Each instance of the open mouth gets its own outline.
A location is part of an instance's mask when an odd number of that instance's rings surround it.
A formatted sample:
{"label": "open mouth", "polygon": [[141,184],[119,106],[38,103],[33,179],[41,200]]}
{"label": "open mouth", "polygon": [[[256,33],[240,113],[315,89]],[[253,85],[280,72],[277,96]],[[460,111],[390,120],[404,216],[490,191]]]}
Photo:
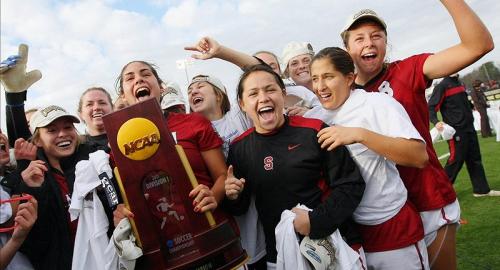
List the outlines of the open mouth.
{"label": "open mouth", "polygon": [[94,113],[92,116],[92,118],[101,118],[104,114],[101,112],[96,112],[98,113]]}
{"label": "open mouth", "polygon": [[377,54],[373,53],[368,53],[363,55],[360,57],[364,60],[372,60],[376,58],[377,56]]}
{"label": "open mouth", "polygon": [[192,99],[193,106],[194,105],[196,105],[202,103],[204,99],[201,97],[196,97]]}
{"label": "open mouth", "polygon": [[322,93],[324,94],[319,94],[319,95],[320,100],[327,101],[325,100],[329,100],[332,95],[331,93]]}
{"label": "open mouth", "polygon": [[144,100],[150,96],[150,91],[149,89],[145,87],[142,87],[138,89],[135,94],[135,97],[140,101]]}
{"label": "open mouth", "polygon": [[56,144],[57,146],[58,147],[62,148],[66,148],[70,146],[71,145],[71,141],[69,140],[65,141],[62,141]]}
{"label": "open mouth", "polygon": [[258,110],[258,114],[261,118],[265,120],[269,120],[273,117],[274,113],[274,108],[270,106],[265,106],[267,107],[262,107],[262,108]]}

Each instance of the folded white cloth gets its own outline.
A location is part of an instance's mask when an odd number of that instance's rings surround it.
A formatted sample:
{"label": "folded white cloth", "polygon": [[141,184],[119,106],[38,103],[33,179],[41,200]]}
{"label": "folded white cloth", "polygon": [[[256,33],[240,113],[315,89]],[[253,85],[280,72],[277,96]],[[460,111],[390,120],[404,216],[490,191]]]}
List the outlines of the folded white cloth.
{"label": "folded white cloth", "polygon": [[455,134],[456,130],[448,124],[444,123],[442,131],[437,131],[439,130],[435,127],[430,130],[430,133],[433,144],[434,143],[441,137],[444,139],[442,140],[448,140],[452,139],[454,134]]}
{"label": "folded white cloth", "polygon": [[436,127],[434,127],[430,130],[430,134],[432,142],[435,143],[440,138],[440,134]]}
{"label": "folded white cloth", "polygon": [[[306,236],[299,246],[297,234],[294,229],[293,222],[295,218],[295,214],[289,210],[286,210],[282,213],[280,222],[275,229],[276,241],[276,247],[278,252],[276,269],[312,269],[305,259],[309,260],[315,269],[329,269],[350,270],[356,268],[356,263],[359,259],[359,254],[350,247],[343,239],[338,230],[326,238],[313,240]],[[303,205],[299,204],[297,207],[305,210],[310,211],[312,210]]]}
{"label": "folded white cloth", "polygon": [[449,125],[445,123],[443,126],[443,131],[439,133],[441,134],[441,135],[444,140],[448,140],[452,139],[454,134],[455,134],[456,130],[452,127]]}
{"label": "folded white cloth", "polygon": [[282,212],[280,221],[275,229],[276,244],[276,248],[278,252],[277,256],[276,267],[277,270],[293,269],[300,270],[307,270],[312,269],[307,262],[307,260],[302,255],[300,251],[298,234],[295,231],[293,224],[296,214],[289,210],[286,210]]}
{"label": "folded white cloth", "polygon": [[118,225],[115,229],[112,236],[115,249],[117,253],[120,258],[120,269],[134,269],[135,265],[136,259],[143,255],[142,250],[136,246],[135,242],[135,238],[131,230],[131,226],[129,220],[125,218],[120,221]]}
{"label": "folded white cloth", "polygon": [[[135,266],[135,260],[138,256],[136,251],[129,255],[131,249],[128,241],[120,245],[120,249],[115,247],[116,243],[122,242],[114,237],[111,241],[107,235],[109,223],[102,204],[95,189],[102,184],[101,179],[104,173],[108,180],[112,178],[112,173],[109,163],[109,155],[102,151],[97,151],[89,155],[89,160],[83,160],[77,163],[75,173],[75,180],[71,203],[69,210],[71,221],[79,217],[75,243],[74,254],[78,254],[78,256],[73,256],[72,267],[73,270],[95,269],[112,270],[120,269],[127,270],[132,270]],[[123,225],[118,231],[119,238],[126,239],[123,235],[126,231]],[[122,259],[121,257],[124,249],[128,255]],[[142,256],[142,251],[138,248],[134,246],[140,253]]]}

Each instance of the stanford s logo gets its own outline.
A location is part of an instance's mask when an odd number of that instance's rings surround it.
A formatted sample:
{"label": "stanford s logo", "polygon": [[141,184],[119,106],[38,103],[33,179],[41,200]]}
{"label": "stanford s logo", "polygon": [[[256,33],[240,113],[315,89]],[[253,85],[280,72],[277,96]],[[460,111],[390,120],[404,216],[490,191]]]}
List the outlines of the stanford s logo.
{"label": "stanford s logo", "polygon": [[269,171],[273,169],[273,158],[272,156],[268,156],[264,158],[264,169]]}
{"label": "stanford s logo", "polygon": [[379,92],[387,94],[392,97],[393,97],[393,89],[391,87],[389,82],[387,81],[383,81],[379,87],[379,89],[378,87]]}

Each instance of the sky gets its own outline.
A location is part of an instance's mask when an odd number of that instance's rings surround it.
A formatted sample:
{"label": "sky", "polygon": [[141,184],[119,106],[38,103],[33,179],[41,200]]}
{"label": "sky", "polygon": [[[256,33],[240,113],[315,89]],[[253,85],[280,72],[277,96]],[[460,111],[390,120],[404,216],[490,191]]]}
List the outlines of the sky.
{"label": "sky", "polygon": [[[458,43],[459,39],[451,18],[440,2],[436,0],[386,0],[382,1],[364,0],[341,1],[337,0],[182,0],[0,0],[0,56],[2,60],[17,53],[18,44],[24,43],[29,45],[28,70],[39,69],[44,77],[28,90],[27,108],[57,104],[62,106],[72,113],[76,113],[78,101],[82,92],[89,87],[102,86],[116,96],[114,83],[124,65],[133,60],[145,60],[158,65],[161,79],[177,82],[185,92],[187,85],[186,70],[177,69],[175,61],[190,58],[191,52],[183,50],[184,46],[193,45],[202,37],[211,36],[224,45],[249,54],[265,49],[280,55],[284,46],[291,41],[309,41],[316,51],[329,46],[343,46],[339,34],[349,15],[365,8],[374,9],[388,24],[389,60],[401,59],[411,55],[426,52],[437,52]],[[196,60],[187,69],[188,78],[198,74],[207,74],[219,77],[233,98],[240,70],[232,64],[216,59],[206,61]],[[496,45],[500,47],[500,22],[498,18],[500,0],[471,0],[466,1],[482,20],[491,32]],[[496,49],[462,72],[467,72],[487,61],[494,61],[500,65],[500,50]],[[1,127],[5,130],[5,100],[2,88],[0,117]]]}

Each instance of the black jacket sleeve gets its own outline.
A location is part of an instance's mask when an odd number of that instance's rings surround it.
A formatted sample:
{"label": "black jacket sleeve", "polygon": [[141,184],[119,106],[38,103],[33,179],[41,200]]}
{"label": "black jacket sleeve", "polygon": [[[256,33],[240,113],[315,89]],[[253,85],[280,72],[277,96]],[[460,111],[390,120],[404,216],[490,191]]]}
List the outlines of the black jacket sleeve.
{"label": "black jacket sleeve", "polygon": [[435,86],[433,90],[433,92],[428,102],[429,114],[430,120],[434,125],[439,122],[439,121],[437,117],[437,112],[439,109],[439,104],[442,100],[444,98],[444,94],[445,88],[442,80],[442,82]]}
{"label": "black jacket sleeve", "polygon": [[9,139],[9,144],[14,148],[14,142],[19,138],[23,138],[27,140],[31,137],[31,133],[29,129],[25,114],[24,103],[26,96],[26,91],[19,93],[6,93],[6,114],[7,132]]}
{"label": "black jacket sleeve", "polygon": [[313,239],[322,238],[331,234],[345,222],[351,218],[353,213],[361,201],[365,187],[365,182],[361,175],[359,169],[351,157],[345,146],[340,146],[331,151],[324,150],[324,169],[327,180],[330,187],[330,193],[325,201],[309,213],[310,223],[311,227],[309,236]]}

